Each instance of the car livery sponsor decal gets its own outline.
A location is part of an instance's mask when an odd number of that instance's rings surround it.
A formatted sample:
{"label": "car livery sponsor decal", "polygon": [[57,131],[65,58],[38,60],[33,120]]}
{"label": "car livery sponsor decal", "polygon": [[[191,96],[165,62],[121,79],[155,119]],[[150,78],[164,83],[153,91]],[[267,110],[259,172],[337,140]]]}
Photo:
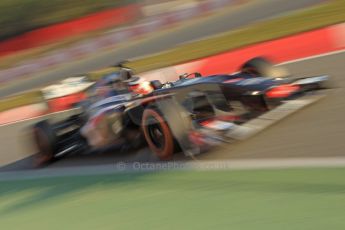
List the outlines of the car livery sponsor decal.
{"label": "car livery sponsor decal", "polygon": [[201,125],[206,128],[217,130],[226,130],[231,129],[234,125],[234,124],[230,122],[226,122],[218,120],[216,120],[210,119],[212,120],[207,120],[202,122]]}
{"label": "car livery sponsor decal", "polygon": [[256,77],[254,78],[235,78],[224,81],[223,83],[233,83],[233,84],[242,86],[249,85],[253,85],[260,84],[264,82],[270,82],[270,80],[266,78],[260,77]]}
{"label": "car livery sponsor decal", "polygon": [[260,84],[264,82],[271,81],[266,78],[260,77],[256,77],[258,78],[253,78],[245,79],[241,81],[236,82],[235,84],[238,85],[253,85]]}
{"label": "car livery sponsor decal", "polygon": [[236,83],[236,82],[244,80],[244,78],[234,78],[236,79],[232,79],[224,81],[223,83]]}
{"label": "car livery sponsor decal", "polygon": [[127,101],[131,99],[131,95],[129,94],[121,94],[123,95],[119,95],[106,98],[97,102],[90,106],[90,109],[94,109],[98,107],[108,106],[110,104],[115,103],[119,103],[119,104],[123,102]]}

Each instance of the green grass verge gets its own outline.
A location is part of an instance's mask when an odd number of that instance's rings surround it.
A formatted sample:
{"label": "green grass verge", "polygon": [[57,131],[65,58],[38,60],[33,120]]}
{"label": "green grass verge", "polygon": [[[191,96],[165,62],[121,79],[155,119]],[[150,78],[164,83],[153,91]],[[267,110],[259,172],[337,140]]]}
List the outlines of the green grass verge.
{"label": "green grass verge", "polygon": [[[236,31],[233,31],[206,39],[183,45],[165,52],[150,56],[130,62],[128,66],[133,68],[139,73],[189,61],[228,51],[237,48],[294,34],[338,23],[345,21],[345,0],[333,0],[324,4],[315,7],[282,17],[254,24]],[[19,104],[23,105],[24,100],[20,97],[19,101],[14,98],[0,101],[0,112],[5,108],[15,108]],[[107,69],[90,73],[91,79],[96,80],[101,77],[103,72],[107,72],[113,68],[107,68]],[[37,100],[35,98],[31,98],[25,97],[28,102]],[[11,102],[14,104],[7,104]]]}
{"label": "green grass verge", "polygon": [[31,91],[23,93],[19,95],[6,98],[2,99],[0,102],[0,112],[4,111],[18,107],[32,104],[39,103],[44,101],[41,91],[37,90],[33,90],[35,91]]}
{"label": "green grass verge", "polygon": [[54,178],[20,181],[0,182],[0,221],[2,229],[192,229],[239,229],[243,230],[250,229],[276,230],[281,229],[344,229],[345,184],[344,180],[345,168],[337,169],[299,169],[277,170],[228,171],[192,172],[168,172],[121,174],[113,175]]}

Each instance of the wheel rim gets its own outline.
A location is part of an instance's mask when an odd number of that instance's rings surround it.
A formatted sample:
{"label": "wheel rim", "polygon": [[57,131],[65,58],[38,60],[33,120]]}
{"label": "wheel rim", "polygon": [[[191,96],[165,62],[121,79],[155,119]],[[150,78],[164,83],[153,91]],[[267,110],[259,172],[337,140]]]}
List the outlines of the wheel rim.
{"label": "wheel rim", "polygon": [[159,149],[164,149],[165,145],[165,136],[161,126],[157,120],[155,118],[151,117],[148,119],[148,123],[147,127],[148,133],[153,144]]}

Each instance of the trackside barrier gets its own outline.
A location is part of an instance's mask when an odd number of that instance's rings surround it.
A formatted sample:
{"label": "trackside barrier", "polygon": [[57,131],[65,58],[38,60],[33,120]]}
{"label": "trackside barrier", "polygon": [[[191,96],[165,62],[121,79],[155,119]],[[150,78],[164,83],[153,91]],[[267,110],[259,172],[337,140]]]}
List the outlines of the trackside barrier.
{"label": "trackside barrier", "polygon": [[31,31],[13,38],[0,42],[0,56],[11,54],[16,52],[49,44],[65,39],[80,35],[97,30],[107,28],[111,26],[118,26],[132,21],[140,15],[140,4],[129,4],[131,5],[122,6],[111,9],[109,9],[96,13],[91,14],[83,17],[65,22],[59,23],[39,29]]}

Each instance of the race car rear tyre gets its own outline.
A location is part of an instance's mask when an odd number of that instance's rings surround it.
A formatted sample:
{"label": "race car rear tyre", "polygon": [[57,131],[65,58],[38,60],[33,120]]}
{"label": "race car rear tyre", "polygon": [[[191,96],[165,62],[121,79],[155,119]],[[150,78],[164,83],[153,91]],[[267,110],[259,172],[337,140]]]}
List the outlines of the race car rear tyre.
{"label": "race car rear tyre", "polygon": [[36,123],[33,128],[34,135],[34,139],[39,152],[37,154],[34,160],[34,166],[36,167],[40,167],[45,165],[51,162],[54,158],[54,156],[56,148],[56,135],[54,131],[50,125],[47,121],[41,121],[37,123]]}
{"label": "race car rear tyre", "polygon": [[154,109],[149,108],[144,111],[142,119],[142,127],[145,138],[151,150],[162,160],[170,160],[174,152],[174,139],[170,129],[167,123],[162,116],[158,111]]}

